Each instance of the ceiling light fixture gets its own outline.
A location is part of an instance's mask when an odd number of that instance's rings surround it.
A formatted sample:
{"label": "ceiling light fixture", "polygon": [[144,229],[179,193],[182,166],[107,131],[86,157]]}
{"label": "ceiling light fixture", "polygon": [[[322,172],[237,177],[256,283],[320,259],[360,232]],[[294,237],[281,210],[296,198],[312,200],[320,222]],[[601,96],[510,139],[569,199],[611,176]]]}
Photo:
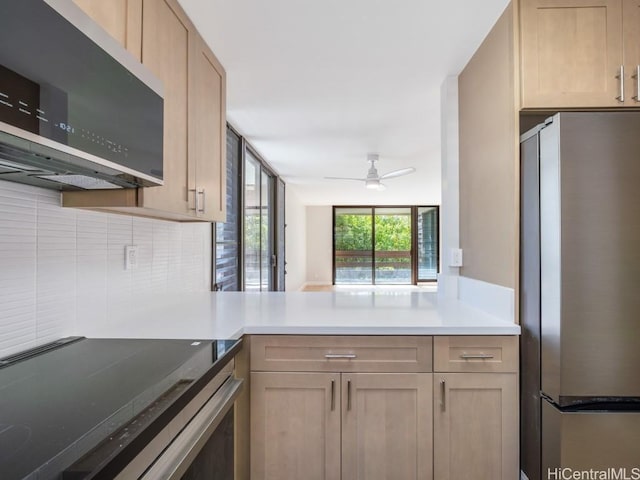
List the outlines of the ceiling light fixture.
{"label": "ceiling light fixture", "polygon": [[375,165],[375,164],[379,159],[379,155],[371,153],[367,155],[367,160],[370,164],[366,178],[340,177],[325,177],[326,179],[337,180],[351,180],[364,182],[366,188],[372,190],[382,191],[386,189],[385,185],[380,180],[403,176],[415,172],[415,168],[411,167],[392,171],[380,176]]}

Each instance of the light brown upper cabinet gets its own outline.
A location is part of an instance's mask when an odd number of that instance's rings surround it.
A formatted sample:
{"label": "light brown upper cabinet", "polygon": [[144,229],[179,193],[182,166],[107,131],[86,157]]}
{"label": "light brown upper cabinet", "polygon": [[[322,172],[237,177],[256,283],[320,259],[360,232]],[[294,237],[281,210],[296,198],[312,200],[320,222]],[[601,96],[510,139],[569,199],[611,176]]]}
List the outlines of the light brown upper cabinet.
{"label": "light brown upper cabinet", "polygon": [[191,55],[189,109],[189,192],[193,197],[196,216],[207,221],[224,221],[226,216],[225,188],[226,184],[226,105],[225,72],[222,66],[201,37],[197,35],[193,42],[193,51]]}
{"label": "light brown upper cabinet", "polygon": [[197,31],[176,0],[118,0],[113,12],[100,6],[100,1],[78,0],[78,4],[97,22],[130,50],[137,50],[134,34],[127,33],[137,31],[131,24],[139,13],[139,30],[141,34],[140,58],[145,66],[162,81],[164,89],[164,185],[149,188],[68,192],[63,193],[63,206],[114,211],[136,215],[183,221],[225,221],[226,171],[225,167],[226,147],[226,75],[223,68]]}
{"label": "light brown upper cabinet", "polygon": [[108,33],[131,53],[136,59],[141,60],[142,24],[142,4],[143,0],[112,0],[107,2],[103,0],[73,0],[81,8],[98,24]]}
{"label": "light brown upper cabinet", "polygon": [[520,0],[520,7],[522,108],[588,108],[638,106],[638,69],[640,65],[640,48],[637,44],[640,39],[639,15],[638,11],[640,3],[636,0]]}

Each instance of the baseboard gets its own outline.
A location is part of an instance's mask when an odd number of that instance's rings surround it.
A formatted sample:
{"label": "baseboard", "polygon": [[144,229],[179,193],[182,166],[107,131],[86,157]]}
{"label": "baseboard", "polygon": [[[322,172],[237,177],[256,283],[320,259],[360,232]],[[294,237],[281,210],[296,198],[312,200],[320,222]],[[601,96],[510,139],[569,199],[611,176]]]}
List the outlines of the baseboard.
{"label": "baseboard", "polygon": [[515,293],[513,289],[498,285],[466,277],[460,276],[458,279],[458,296],[459,300],[472,306],[504,320],[514,322],[515,320]]}

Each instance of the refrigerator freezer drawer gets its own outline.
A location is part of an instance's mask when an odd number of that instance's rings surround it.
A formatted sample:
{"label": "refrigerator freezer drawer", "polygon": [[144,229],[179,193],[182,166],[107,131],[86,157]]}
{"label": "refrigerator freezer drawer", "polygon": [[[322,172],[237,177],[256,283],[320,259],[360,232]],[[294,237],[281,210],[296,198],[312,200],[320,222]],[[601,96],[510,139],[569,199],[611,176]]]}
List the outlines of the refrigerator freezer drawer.
{"label": "refrigerator freezer drawer", "polygon": [[542,400],[542,478],[563,478],[548,474],[560,468],[568,468],[574,470],[589,470],[626,469],[628,477],[620,478],[632,478],[633,468],[640,476],[640,412],[563,412],[547,401]]}

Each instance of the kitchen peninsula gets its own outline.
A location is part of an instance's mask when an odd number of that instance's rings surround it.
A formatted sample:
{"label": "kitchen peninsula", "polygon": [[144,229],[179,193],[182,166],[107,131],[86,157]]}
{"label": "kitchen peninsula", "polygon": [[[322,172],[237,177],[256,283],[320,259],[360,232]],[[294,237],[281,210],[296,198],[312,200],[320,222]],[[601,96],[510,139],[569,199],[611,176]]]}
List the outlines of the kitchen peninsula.
{"label": "kitchen peninsula", "polygon": [[139,338],[236,338],[244,334],[368,335],[519,335],[520,327],[512,322],[495,317],[458,301],[440,298],[435,293],[419,292],[379,291],[374,293],[364,292],[290,292],[252,293],[248,292],[188,293],[140,296],[129,302],[108,306],[107,320],[102,323],[93,322],[79,328],[78,334],[90,337]]}
{"label": "kitchen peninsula", "polygon": [[459,478],[514,479],[518,470],[518,344],[519,326],[454,300],[444,299],[433,293],[388,291],[373,292],[199,293],[140,298],[133,303],[110,308],[109,322],[81,333],[90,337],[171,338],[244,338],[245,350],[237,359],[236,374],[248,380],[247,393],[236,402],[236,479],[306,478],[310,479],[371,478],[372,468],[386,478],[454,479]]}

